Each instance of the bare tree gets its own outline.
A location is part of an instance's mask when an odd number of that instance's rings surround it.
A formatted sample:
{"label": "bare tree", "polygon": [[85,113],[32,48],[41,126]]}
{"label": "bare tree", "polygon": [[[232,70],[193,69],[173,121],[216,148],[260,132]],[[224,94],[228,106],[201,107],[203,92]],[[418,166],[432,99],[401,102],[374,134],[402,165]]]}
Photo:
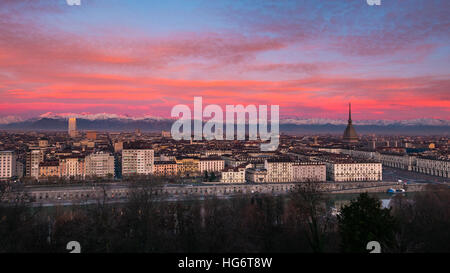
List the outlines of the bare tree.
{"label": "bare tree", "polygon": [[311,247],[314,252],[323,252],[325,247],[326,234],[330,226],[331,221],[326,209],[326,201],[327,199],[323,191],[323,184],[321,183],[310,181],[306,181],[298,184],[290,195],[290,205],[291,211],[296,222],[304,227],[306,232],[306,236]]}

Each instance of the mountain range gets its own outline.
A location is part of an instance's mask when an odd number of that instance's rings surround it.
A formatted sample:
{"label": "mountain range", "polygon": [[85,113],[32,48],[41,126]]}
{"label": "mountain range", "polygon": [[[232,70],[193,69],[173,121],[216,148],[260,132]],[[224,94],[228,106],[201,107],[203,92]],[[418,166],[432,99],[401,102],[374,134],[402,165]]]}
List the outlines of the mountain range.
{"label": "mountain range", "polygon": [[[67,121],[68,117],[77,117],[77,129],[82,130],[113,131],[133,131],[139,128],[141,131],[156,132],[163,130],[170,131],[174,119],[149,116],[135,117],[113,114],[63,114],[47,113],[35,118],[25,119],[12,116],[0,118],[0,129],[5,130],[34,130],[38,131],[53,130],[67,130]],[[450,120],[438,119],[425,119],[403,120],[354,120],[353,123],[358,133],[369,134],[369,133],[384,134],[425,135],[436,134],[443,134],[448,135],[450,132]],[[347,120],[340,120],[316,118],[312,119],[298,118],[280,119],[280,131],[288,133],[300,133],[341,134],[345,128]]]}

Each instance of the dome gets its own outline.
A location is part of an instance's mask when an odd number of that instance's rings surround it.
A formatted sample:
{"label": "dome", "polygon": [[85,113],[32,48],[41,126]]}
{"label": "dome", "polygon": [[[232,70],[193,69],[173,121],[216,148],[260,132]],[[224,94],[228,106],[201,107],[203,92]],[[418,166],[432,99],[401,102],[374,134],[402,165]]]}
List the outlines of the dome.
{"label": "dome", "polygon": [[343,140],[346,142],[358,142],[358,137],[356,131],[351,123],[349,124],[348,124],[346,128],[343,136]]}

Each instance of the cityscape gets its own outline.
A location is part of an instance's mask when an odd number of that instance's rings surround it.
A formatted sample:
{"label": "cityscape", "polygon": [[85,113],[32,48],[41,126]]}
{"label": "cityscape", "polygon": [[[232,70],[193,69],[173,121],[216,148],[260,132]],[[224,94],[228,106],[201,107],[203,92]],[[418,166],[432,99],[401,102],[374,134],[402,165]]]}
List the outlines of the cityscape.
{"label": "cityscape", "polygon": [[[162,131],[158,133],[143,133],[138,129],[134,132],[127,133],[86,131],[77,130],[77,118],[69,118],[67,122],[67,132],[2,132],[0,171],[0,178],[32,185],[66,183],[87,180],[121,181],[131,176],[146,176],[171,177],[181,181],[191,181],[195,183],[213,182],[220,183],[283,183],[313,181],[348,182],[383,181],[383,167],[405,170],[411,172],[410,182],[416,181],[415,173],[428,175],[436,180],[445,181],[450,177],[450,139],[446,136],[411,137],[407,136],[380,136],[370,135],[359,137],[352,123],[350,105],[348,124],[342,136],[330,135],[296,135],[282,134],[280,138],[281,143],[276,151],[259,151],[258,141],[240,141],[236,140],[210,141],[177,141],[172,139],[170,131]],[[389,177],[390,182],[399,182]]]}
{"label": "cityscape", "polygon": [[70,1],[60,0],[49,3],[42,1],[5,1],[0,4],[0,193],[0,253],[144,253],[151,259],[175,269],[205,270],[275,268],[281,264],[293,264],[302,253],[450,253],[450,192],[449,1],[412,0],[408,5],[400,1],[295,0],[291,1],[178,1]]}

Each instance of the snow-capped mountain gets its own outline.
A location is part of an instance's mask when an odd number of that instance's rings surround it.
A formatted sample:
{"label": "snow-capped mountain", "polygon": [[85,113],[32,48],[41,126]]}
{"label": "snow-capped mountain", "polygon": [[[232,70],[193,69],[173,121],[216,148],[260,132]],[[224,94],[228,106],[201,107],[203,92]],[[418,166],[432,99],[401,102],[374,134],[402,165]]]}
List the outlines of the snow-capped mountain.
{"label": "snow-capped mountain", "polygon": [[6,116],[4,117],[0,117],[0,124],[7,124],[19,122],[24,121],[25,119],[21,117],[15,116]]}
{"label": "snow-capped mountain", "polygon": [[58,119],[67,119],[71,117],[74,117],[78,119],[84,119],[93,121],[96,120],[119,119],[117,120],[169,120],[169,119],[158,117],[146,115],[144,116],[136,117],[124,115],[105,113],[98,113],[94,114],[88,113],[57,113],[47,112],[47,113],[40,115],[39,118]]}
{"label": "snow-capped mountain", "polygon": [[[401,120],[353,120],[353,125],[370,125],[387,126],[391,125],[414,126],[418,125],[437,126],[450,126],[450,120],[424,118],[421,119]],[[317,118],[307,119],[297,118],[281,119],[280,124],[310,125],[324,125],[328,124],[333,125],[346,125],[348,121],[346,120],[327,119]]]}
{"label": "snow-capped mountain", "polygon": [[[116,120],[143,121],[147,120],[160,121],[173,121],[173,119],[147,115],[141,116],[132,116],[107,113],[98,113],[94,114],[90,113],[59,113],[47,112],[36,118],[28,119],[28,120],[51,119],[62,119],[66,120],[70,117],[92,121],[101,120],[107,120],[111,119]],[[400,120],[353,120],[353,125],[365,125],[388,126],[394,125],[409,126],[418,126],[422,125],[429,126],[450,126],[450,120],[441,119],[421,118],[422,119]],[[346,125],[348,120],[338,119],[310,118],[311,119],[301,118],[280,118],[280,124],[305,125]],[[26,121],[26,119],[15,116],[8,116],[6,117],[0,117],[0,124],[8,124]]]}
{"label": "snow-capped mountain", "polygon": [[[146,115],[146,116],[135,117],[123,115],[104,113],[93,114],[89,113],[53,113],[49,112],[41,115],[35,118],[27,119],[11,116],[0,118],[0,129],[13,130],[67,130],[67,119],[70,117],[77,117],[77,129],[82,130],[119,131],[133,131],[137,129],[144,131],[153,131],[170,130],[175,119],[164,118]],[[450,134],[450,120],[422,118],[424,119],[402,120],[354,120],[353,123],[358,133],[395,134]],[[303,118],[282,118],[280,121],[280,132],[303,133],[326,133],[341,134],[345,128],[347,120],[328,119],[316,118],[307,119]]]}

